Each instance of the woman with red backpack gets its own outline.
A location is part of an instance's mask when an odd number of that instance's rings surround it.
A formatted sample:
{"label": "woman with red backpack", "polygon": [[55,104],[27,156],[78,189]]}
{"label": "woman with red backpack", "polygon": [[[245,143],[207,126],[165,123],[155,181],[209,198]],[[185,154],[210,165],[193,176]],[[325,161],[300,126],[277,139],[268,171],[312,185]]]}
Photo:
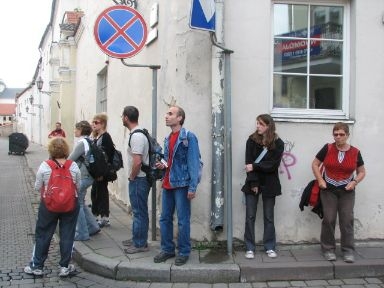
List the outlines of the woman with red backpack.
{"label": "woman with red backpack", "polygon": [[73,264],[69,264],[71,260],[77,219],[79,211],[79,204],[77,198],[77,192],[80,188],[80,183],[81,173],[76,163],[67,159],[69,152],[69,147],[64,138],[59,137],[52,139],[48,145],[49,159],[41,163],[36,175],[35,190],[41,192],[41,201],[39,206],[38,215],[35,232],[35,244],[31,261],[24,269],[24,273],[35,275],[43,275],[44,262],[47,258],[51,240],[59,221],[60,249],[61,258],[59,263],[60,267],[59,272],[60,277],[67,276],[76,269]]}

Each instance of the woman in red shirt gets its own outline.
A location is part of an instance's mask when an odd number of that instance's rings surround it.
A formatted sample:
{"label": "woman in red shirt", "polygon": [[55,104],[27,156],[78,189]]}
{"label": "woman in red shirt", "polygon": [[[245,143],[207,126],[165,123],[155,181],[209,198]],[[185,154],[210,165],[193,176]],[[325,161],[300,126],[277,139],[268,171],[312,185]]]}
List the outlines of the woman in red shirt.
{"label": "woman in red shirt", "polygon": [[[341,250],[343,254],[343,260],[348,263],[354,263],[354,214],[353,210],[355,201],[355,187],[362,181],[365,176],[364,162],[360,152],[357,148],[347,143],[349,135],[349,128],[347,124],[339,122],[334,125],[333,130],[334,143],[324,145],[322,149],[317,154],[312,163],[312,169],[321,189],[320,196],[323,208],[324,217],[322,223],[320,239],[321,243],[321,247],[325,258],[329,261],[335,261],[336,257],[335,250],[336,246],[335,239],[335,226],[337,214],[339,217],[339,222],[341,238]],[[325,172],[322,174],[320,168],[322,164]]]}

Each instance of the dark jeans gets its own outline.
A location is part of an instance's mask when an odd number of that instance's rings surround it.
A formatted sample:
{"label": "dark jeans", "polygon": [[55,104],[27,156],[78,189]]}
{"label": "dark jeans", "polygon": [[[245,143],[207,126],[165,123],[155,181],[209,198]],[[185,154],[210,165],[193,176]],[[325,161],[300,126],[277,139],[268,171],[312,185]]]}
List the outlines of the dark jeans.
{"label": "dark jeans", "polygon": [[[255,224],[257,208],[260,193],[256,194],[245,194],[246,206],[246,211],[245,228],[244,239],[246,246],[246,251],[255,251]],[[274,221],[274,215],[275,197],[262,197],[263,203],[264,232],[263,237],[264,250],[275,250],[276,243],[276,239]]]}
{"label": "dark jeans", "polygon": [[132,235],[132,240],[135,247],[144,247],[147,245],[149,224],[148,207],[148,198],[150,187],[146,177],[137,177],[133,180],[129,180],[129,197],[132,209],[133,214]]}
{"label": "dark jeans", "polygon": [[109,209],[109,199],[108,182],[106,181],[97,181],[95,180],[92,185],[91,194],[92,208],[92,212],[95,216],[108,217],[110,212]]}
{"label": "dark jeans", "polygon": [[324,216],[322,221],[320,241],[323,252],[329,251],[334,252],[336,247],[335,234],[335,227],[337,215],[339,216],[339,223],[341,239],[340,238],[341,250],[345,253],[353,253],[354,249],[354,214],[353,210],[355,201],[355,191],[347,191],[344,189],[339,189],[330,189],[322,190],[320,193],[323,209]]}
{"label": "dark jeans", "polygon": [[47,259],[50,244],[58,222],[59,222],[60,246],[60,250],[61,258],[59,264],[62,267],[68,267],[72,254],[77,219],[79,211],[79,203],[76,207],[74,211],[66,213],[55,213],[48,211],[44,204],[41,201],[39,208],[35,232],[35,244],[31,261],[30,266],[36,268],[43,269],[45,260]]}

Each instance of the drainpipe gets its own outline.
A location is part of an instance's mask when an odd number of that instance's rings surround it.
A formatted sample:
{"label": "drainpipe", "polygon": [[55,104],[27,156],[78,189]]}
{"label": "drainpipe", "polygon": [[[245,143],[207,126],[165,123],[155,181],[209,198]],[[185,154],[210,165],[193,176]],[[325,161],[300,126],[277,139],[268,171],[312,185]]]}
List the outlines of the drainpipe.
{"label": "drainpipe", "polygon": [[[212,46],[212,88],[211,86],[212,93],[211,99],[212,107],[212,161],[211,212],[211,217],[210,226],[211,230],[219,232],[223,230],[224,222],[224,168],[224,116],[223,112],[224,104],[224,64],[224,58],[222,53],[222,49],[216,46]],[[222,43],[224,42],[223,16],[223,0],[216,0],[215,7],[216,18],[215,31],[217,42]]]}
{"label": "drainpipe", "polygon": [[[224,43],[224,27],[223,23],[224,17],[224,0],[216,0],[216,33],[211,33],[211,40],[213,44],[212,69],[212,88],[213,134],[214,138],[213,145],[213,170],[212,180],[213,192],[212,197],[211,228],[215,231],[221,231],[223,227],[224,212],[223,207],[225,198],[227,245],[227,254],[232,255],[233,232],[232,223],[232,138],[231,115],[231,80],[230,55],[234,52],[226,48],[221,44]],[[220,141],[215,141],[218,134]],[[223,192],[222,188],[224,188],[225,195],[223,199]],[[225,181],[222,180],[225,172]],[[215,175],[220,175],[216,180]]]}

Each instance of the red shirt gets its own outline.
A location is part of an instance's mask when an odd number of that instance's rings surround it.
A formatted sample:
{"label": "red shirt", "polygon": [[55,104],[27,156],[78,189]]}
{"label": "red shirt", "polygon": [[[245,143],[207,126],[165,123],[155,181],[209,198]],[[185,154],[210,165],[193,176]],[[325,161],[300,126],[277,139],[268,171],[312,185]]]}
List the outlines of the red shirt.
{"label": "red shirt", "polygon": [[60,129],[58,130],[53,130],[48,136],[49,138],[54,137],[61,137],[65,138],[66,136],[65,132],[63,131],[65,130]]}
{"label": "red shirt", "polygon": [[179,136],[180,131],[178,131],[174,133],[171,133],[169,140],[168,159],[167,163],[168,165],[168,169],[167,167],[166,172],[163,181],[163,186],[161,186],[165,189],[173,189],[173,188],[170,183],[169,179],[169,175],[172,163],[173,157],[174,148],[176,143]]}
{"label": "red shirt", "polygon": [[342,152],[339,151],[334,143],[324,146],[319,152],[316,157],[318,159],[323,162],[325,169],[325,178],[326,182],[331,184],[335,186],[339,186],[348,184],[353,178],[354,171],[359,167],[365,164],[364,163],[360,152],[358,149],[351,145],[349,150]]}

